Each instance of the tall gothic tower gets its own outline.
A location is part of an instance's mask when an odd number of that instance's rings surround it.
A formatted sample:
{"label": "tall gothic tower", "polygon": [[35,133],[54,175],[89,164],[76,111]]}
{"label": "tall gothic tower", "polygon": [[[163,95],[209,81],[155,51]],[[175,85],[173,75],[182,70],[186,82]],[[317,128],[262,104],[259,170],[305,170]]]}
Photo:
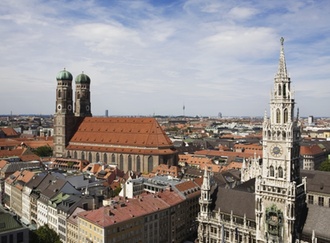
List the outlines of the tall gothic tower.
{"label": "tall gothic tower", "polygon": [[86,74],[82,73],[77,76],[75,80],[76,85],[75,98],[75,116],[80,117],[88,117],[92,116],[91,110],[90,91],[90,79]]}
{"label": "tall gothic tower", "polygon": [[68,144],[69,140],[72,136],[74,121],[73,107],[72,86],[72,82],[73,78],[71,73],[64,69],[58,73],[57,78],[56,76],[57,81],[56,96],[56,107],[54,119],[54,153],[54,157],[62,157],[64,153],[66,145]]}
{"label": "tall gothic tower", "polygon": [[265,115],[263,126],[263,159],[261,175],[256,180],[256,234],[257,242],[294,242],[298,238],[301,225],[302,215],[302,210],[305,206],[305,181],[302,183],[300,175],[300,148],[301,130],[298,117],[294,118],[294,101],[293,92],[291,88],[291,82],[287,72],[283,44],[285,39],[281,38],[281,45],[278,71],[274,80],[274,88],[271,95],[270,106],[270,119]]}
{"label": "tall gothic tower", "polygon": [[208,171],[208,169],[206,165],[205,167],[203,179],[203,183],[201,187],[201,195],[199,199],[200,209],[200,211],[198,215],[199,227],[198,234],[199,242],[206,242],[209,236],[206,234],[210,233],[206,230],[203,229],[209,224],[211,213],[211,211],[210,206],[212,202],[210,191],[211,187],[210,182],[210,174]]}

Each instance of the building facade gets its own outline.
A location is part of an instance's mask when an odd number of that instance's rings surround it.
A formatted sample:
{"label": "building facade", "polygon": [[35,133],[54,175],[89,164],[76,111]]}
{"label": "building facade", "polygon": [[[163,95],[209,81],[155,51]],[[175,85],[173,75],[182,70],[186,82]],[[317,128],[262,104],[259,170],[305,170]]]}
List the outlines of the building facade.
{"label": "building facade", "polygon": [[265,114],[263,125],[263,159],[253,162],[261,167],[254,166],[255,173],[245,172],[250,175],[255,174],[256,178],[245,182],[235,190],[219,188],[212,189],[208,172],[205,170],[204,180],[201,191],[198,236],[199,242],[274,242],[278,243],[293,242],[300,239],[306,215],[306,180],[302,180],[300,174],[300,151],[301,129],[298,119],[299,114],[294,115],[294,98],[290,78],[287,71],[283,46],[284,40],[282,37],[278,70],[274,80],[274,86],[270,102],[270,118]]}
{"label": "building facade", "polygon": [[54,120],[54,156],[57,157],[78,159],[93,162],[113,163],[118,165],[120,169],[125,171],[132,170],[140,172],[151,172],[155,166],[160,164],[177,165],[177,152],[171,141],[154,118],[110,117],[92,117],[91,109],[90,78],[85,74],[78,75],[75,80],[75,99],[73,103],[73,75],[65,69],[57,74],[56,105]]}

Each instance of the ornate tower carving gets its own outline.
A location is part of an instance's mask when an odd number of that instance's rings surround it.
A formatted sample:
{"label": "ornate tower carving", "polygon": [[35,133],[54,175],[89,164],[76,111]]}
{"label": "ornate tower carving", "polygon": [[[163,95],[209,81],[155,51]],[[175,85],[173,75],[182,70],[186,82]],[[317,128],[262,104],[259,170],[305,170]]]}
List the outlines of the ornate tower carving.
{"label": "ornate tower carving", "polygon": [[88,117],[92,116],[91,110],[90,93],[90,79],[86,74],[82,73],[77,76],[75,80],[76,85],[75,98],[75,116],[80,117]]}
{"label": "ornate tower carving", "polygon": [[297,239],[300,228],[300,217],[298,211],[305,207],[305,185],[302,183],[299,170],[300,162],[300,134],[301,130],[298,117],[294,118],[294,101],[293,92],[291,88],[291,82],[287,72],[284,51],[284,39],[281,37],[281,43],[279,65],[277,74],[275,75],[273,91],[271,95],[270,106],[270,119],[265,115],[263,126],[263,159],[261,175],[256,180],[256,221],[257,227],[256,232],[257,242],[293,242]]}
{"label": "ornate tower carving", "polygon": [[205,239],[208,239],[208,230],[205,229],[208,227],[206,227],[209,223],[210,218],[211,214],[211,210],[210,208],[212,201],[210,193],[211,188],[210,181],[210,174],[208,171],[207,166],[205,166],[204,174],[203,179],[203,183],[201,187],[201,197],[199,198],[200,210],[198,217],[199,225],[198,233],[198,237],[200,242],[205,242]]}
{"label": "ornate tower carving", "polygon": [[54,153],[53,153],[55,157],[62,157],[64,154],[65,148],[69,141],[72,136],[74,120],[73,107],[72,84],[72,74],[64,69],[58,73],[57,78],[56,76],[57,81],[56,96],[56,106],[54,120]]}

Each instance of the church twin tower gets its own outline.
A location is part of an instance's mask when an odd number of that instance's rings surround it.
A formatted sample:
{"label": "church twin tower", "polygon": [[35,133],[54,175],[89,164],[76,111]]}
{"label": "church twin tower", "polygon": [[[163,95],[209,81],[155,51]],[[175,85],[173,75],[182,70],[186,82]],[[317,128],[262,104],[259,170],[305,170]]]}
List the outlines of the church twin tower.
{"label": "church twin tower", "polygon": [[73,104],[73,94],[72,83],[73,77],[71,73],[64,69],[58,73],[57,77],[56,100],[56,107],[54,121],[54,146],[55,144],[54,153],[54,157],[61,157],[64,155],[65,149],[74,133],[76,128],[81,122],[84,117],[92,116],[91,110],[90,91],[90,79],[87,75],[83,73],[78,75],[75,79],[75,101]]}

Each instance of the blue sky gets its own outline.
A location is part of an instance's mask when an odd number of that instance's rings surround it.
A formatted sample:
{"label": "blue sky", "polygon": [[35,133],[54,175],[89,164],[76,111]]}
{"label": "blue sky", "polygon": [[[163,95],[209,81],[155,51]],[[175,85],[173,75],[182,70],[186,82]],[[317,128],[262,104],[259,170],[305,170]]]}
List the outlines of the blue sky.
{"label": "blue sky", "polygon": [[173,1],[105,0],[101,1],[79,0],[66,1],[18,0],[0,0],[0,76],[2,84],[0,91],[0,114],[22,114],[26,113],[45,114],[54,114],[55,108],[56,74],[65,67],[75,77],[83,71],[91,78],[92,106],[93,115],[104,115],[105,110],[109,110],[109,115],[183,115],[183,103],[186,115],[216,116],[220,111],[225,116],[263,116],[265,110],[269,109],[270,94],[278,64],[281,35],[285,38],[285,52],[287,64],[295,94],[295,99],[301,116],[330,116],[329,102],[330,94],[330,0],[293,0],[264,1],[232,0],[183,0]]}

